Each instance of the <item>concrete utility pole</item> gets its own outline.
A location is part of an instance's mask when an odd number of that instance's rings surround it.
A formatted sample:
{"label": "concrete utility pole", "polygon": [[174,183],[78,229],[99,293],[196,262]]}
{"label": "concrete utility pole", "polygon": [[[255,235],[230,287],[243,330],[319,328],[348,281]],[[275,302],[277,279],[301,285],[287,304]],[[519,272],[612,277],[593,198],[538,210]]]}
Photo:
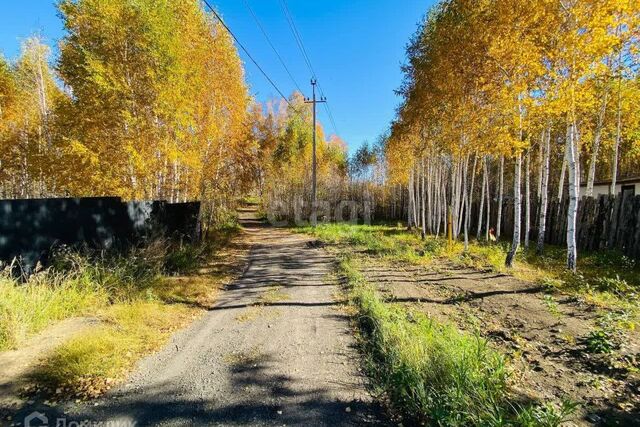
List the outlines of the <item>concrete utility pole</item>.
{"label": "concrete utility pole", "polygon": [[316,79],[311,79],[312,91],[313,95],[312,99],[305,98],[305,103],[309,103],[312,104],[313,110],[313,134],[312,157],[312,204],[311,223],[314,228],[317,224],[317,176],[316,171],[317,167],[316,150],[316,105],[319,103],[325,103],[327,98],[322,97],[317,101],[315,89],[317,83]]}

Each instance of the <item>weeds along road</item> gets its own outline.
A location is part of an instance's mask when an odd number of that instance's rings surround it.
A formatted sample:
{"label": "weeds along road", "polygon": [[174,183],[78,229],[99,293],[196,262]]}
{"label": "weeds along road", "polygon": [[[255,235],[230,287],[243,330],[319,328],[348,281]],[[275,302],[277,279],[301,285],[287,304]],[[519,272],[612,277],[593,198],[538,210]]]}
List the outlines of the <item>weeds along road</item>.
{"label": "weeds along road", "polygon": [[223,291],[213,309],[187,329],[175,335],[163,351],[144,360],[126,384],[93,403],[64,408],[71,420],[134,421],[139,425],[369,425],[378,423],[378,411],[365,389],[365,379],[358,371],[359,359],[347,318],[339,305],[340,295],[333,272],[333,260],[321,249],[313,248],[306,237],[263,225],[255,219],[255,211],[241,211],[241,219],[251,246],[244,274]]}

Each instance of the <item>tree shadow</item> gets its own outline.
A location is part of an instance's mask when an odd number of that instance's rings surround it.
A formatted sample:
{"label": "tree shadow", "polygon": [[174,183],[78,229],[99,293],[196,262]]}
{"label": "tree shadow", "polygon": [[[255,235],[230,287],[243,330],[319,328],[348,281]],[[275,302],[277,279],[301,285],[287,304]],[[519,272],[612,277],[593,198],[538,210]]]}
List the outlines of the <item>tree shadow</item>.
{"label": "tree shadow", "polygon": [[[273,355],[257,353],[228,361],[224,378],[211,378],[211,391],[200,390],[201,385],[210,382],[200,378],[193,385],[188,382],[165,382],[155,383],[150,379],[151,385],[132,389],[123,388],[93,402],[76,405],[52,407],[46,406],[41,399],[25,407],[14,415],[14,420],[20,421],[35,410],[47,415],[50,425],[56,425],[56,419],[65,419],[68,426],[73,422],[89,424],[94,423],[134,423],[138,426],[173,425],[205,426],[218,425],[301,425],[328,426],[387,425],[381,408],[378,404],[334,395],[325,387],[310,385],[283,373],[274,373],[271,365],[274,361]],[[347,387],[351,384],[341,384]]]}

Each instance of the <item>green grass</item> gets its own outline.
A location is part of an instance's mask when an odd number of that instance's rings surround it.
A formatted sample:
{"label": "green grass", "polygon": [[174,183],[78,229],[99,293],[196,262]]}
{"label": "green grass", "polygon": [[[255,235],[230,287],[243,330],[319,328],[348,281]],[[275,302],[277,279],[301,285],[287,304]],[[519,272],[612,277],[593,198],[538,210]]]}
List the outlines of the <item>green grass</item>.
{"label": "green grass", "polygon": [[217,229],[204,244],[195,245],[159,240],[121,255],[83,254],[65,250],[56,255],[50,268],[33,275],[24,283],[5,275],[0,277],[0,351],[19,347],[26,339],[58,321],[75,316],[91,316],[100,320],[99,325],[70,338],[47,355],[30,374],[33,390],[53,400],[68,397],[87,399],[98,396],[121,380],[140,358],[162,347],[173,331],[185,325],[214,302],[220,283],[230,272],[208,268],[206,275],[192,274],[228,244],[239,229],[232,227]]}
{"label": "green grass", "polygon": [[21,284],[7,277],[0,277],[0,351],[15,348],[28,336],[45,328],[52,323],[108,304],[109,296],[107,292],[96,283],[79,274],[68,276],[53,272],[46,272],[33,276],[26,284]]}
{"label": "green grass", "polygon": [[575,274],[565,269],[566,251],[561,247],[547,246],[542,257],[535,253],[535,248],[519,248],[514,269],[508,269],[503,265],[510,245],[504,242],[490,243],[471,241],[467,251],[459,240],[448,245],[445,239],[429,236],[423,240],[416,232],[408,231],[400,226],[378,225],[322,224],[316,228],[304,227],[295,230],[312,235],[331,246],[331,250],[343,258],[340,270],[347,280],[350,305],[356,313],[368,372],[373,381],[385,394],[392,409],[412,424],[451,426],[559,426],[576,410],[576,404],[566,401],[558,403],[542,402],[521,402],[509,392],[510,372],[505,359],[482,338],[462,332],[450,325],[431,319],[421,312],[385,301],[376,293],[374,284],[368,284],[349,259],[368,257],[437,267],[442,264],[481,269],[512,274],[518,278],[547,286],[544,302],[552,314],[560,315],[558,305],[553,295],[554,291],[570,294],[607,309],[599,328],[587,338],[593,352],[606,352],[618,345],[622,331],[634,329],[637,323],[640,282],[640,267],[638,263],[612,251],[580,253],[578,263],[579,273]]}
{"label": "green grass", "polygon": [[559,408],[552,405],[519,405],[510,401],[508,389],[509,373],[504,357],[496,351],[481,337],[461,332],[451,325],[438,322],[419,312],[409,310],[383,301],[348,259],[343,259],[339,270],[346,279],[350,302],[355,306],[368,373],[378,387],[386,394],[392,409],[410,423],[446,426],[555,426],[560,425],[576,407],[564,402]]}
{"label": "green grass", "polygon": [[467,252],[462,242],[456,240],[450,247],[444,238],[427,236],[423,241],[416,232],[408,231],[400,226],[381,225],[322,224],[316,228],[306,227],[296,228],[297,231],[310,234],[327,243],[340,246],[343,251],[359,253],[413,263],[429,264],[437,260],[444,260],[457,265],[513,274],[517,278],[546,285],[550,288],[583,296],[591,302],[606,307],[621,308],[635,311],[640,297],[640,264],[614,251],[603,251],[578,254],[578,275],[566,270],[566,249],[554,246],[547,246],[542,256],[536,254],[534,243],[527,251],[521,246],[518,252],[514,268],[506,269],[504,262],[510,245],[506,242],[490,243],[471,241]]}
{"label": "green grass", "polygon": [[80,253],[63,248],[55,254],[50,268],[30,276],[24,283],[6,273],[0,275],[0,351],[16,348],[30,336],[41,331],[55,322],[74,316],[90,315],[114,305],[164,298],[167,302],[198,303],[206,302],[210,285],[198,280],[189,281],[188,285],[177,281],[167,283],[166,276],[194,273],[204,260],[226,245],[238,231],[237,227],[215,229],[208,241],[202,244],[188,244],[157,239],[144,247],[135,248],[124,254]]}
{"label": "green grass", "polygon": [[417,234],[408,232],[400,227],[381,225],[368,226],[364,225],[339,224],[322,224],[315,228],[309,227],[300,227],[297,231],[313,235],[325,242],[332,244],[348,245],[354,250],[377,256],[381,256],[404,261],[417,262],[429,260],[444,253],[446,249],[446,243],[440,239],[429,236],[423,241]]}
{"label": "green grass", "polygon": [[181,305],[167,305],[157,301],[140,301],[132,303],[115,305],[102,312],[101,317],[104,322],[101,326],[65,342],[43,361],[31,375],[33,379],[38,385],[39,391],[51,396],[62,395],[83,398],[92,398],[98,396],[121,380],[138,359],[162,347],[168,339],[173,331],[189,322],[195,314],[195,310]]}
{"label": "green grass", "polygon": [[7,275],[0,277],[0,351],[18,347],[22,341],[57,321],[70,317],[90,313],[117,303],[132,301],[148,297],[159,280],[160,268],[145,253],[133,251],[129,256],[118,256],[110,258],[88,258],[76,253],[59,254],[53,267],[30,276],[24,283]]}
{"label": "green grass", "polygon": [[464,254],[460,252],[449,257],[455,262],[472,267],[487,267],[497,272],[508,272],[518,278],[548,286],[550,291],[555,290],[579,296],[596,305],[607,308],[637,311],[640,294],[640,264],[615,251],[604,251],[579,253],[577,274],[565,269],[566,249],[555,246],[547,246],[543,255],[538,255],[533,247],[528,249],[521,248],[518,253],[515,267],[510,270],[504,267],[504,258],[509,248],[507,243],[491,244],[483,244],[473,243],[468,253]]}

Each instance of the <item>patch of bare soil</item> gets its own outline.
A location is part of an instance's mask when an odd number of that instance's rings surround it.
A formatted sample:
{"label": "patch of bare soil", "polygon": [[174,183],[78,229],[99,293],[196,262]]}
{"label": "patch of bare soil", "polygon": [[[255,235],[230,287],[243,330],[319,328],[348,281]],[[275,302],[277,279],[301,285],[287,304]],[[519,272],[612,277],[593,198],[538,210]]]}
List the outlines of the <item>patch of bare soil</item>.
{"label": "patch of bare soil", "polygon": [[544,287],[516,279],[509,275],[463,268],[444,262],[435,267],[418,266],[381,260],[377,258],[360,259],[360,268],[366,278],[391,300],[416,308],[441,321],[454,322],[460,329],[480,333],[510,358],[515,372],[513,388],[516,400],[546,402],[567,399],[581,404],[572,422],[577,425],[640,425],[640,375],[638,371],[640,359],[640,338],[637,332],[625,331],[623,346],[609,354],[599,354],[589,350],[587,338],[591,332],[597,329],[601,320],[606,313],[576,297],[556,293],[551,295]]}

